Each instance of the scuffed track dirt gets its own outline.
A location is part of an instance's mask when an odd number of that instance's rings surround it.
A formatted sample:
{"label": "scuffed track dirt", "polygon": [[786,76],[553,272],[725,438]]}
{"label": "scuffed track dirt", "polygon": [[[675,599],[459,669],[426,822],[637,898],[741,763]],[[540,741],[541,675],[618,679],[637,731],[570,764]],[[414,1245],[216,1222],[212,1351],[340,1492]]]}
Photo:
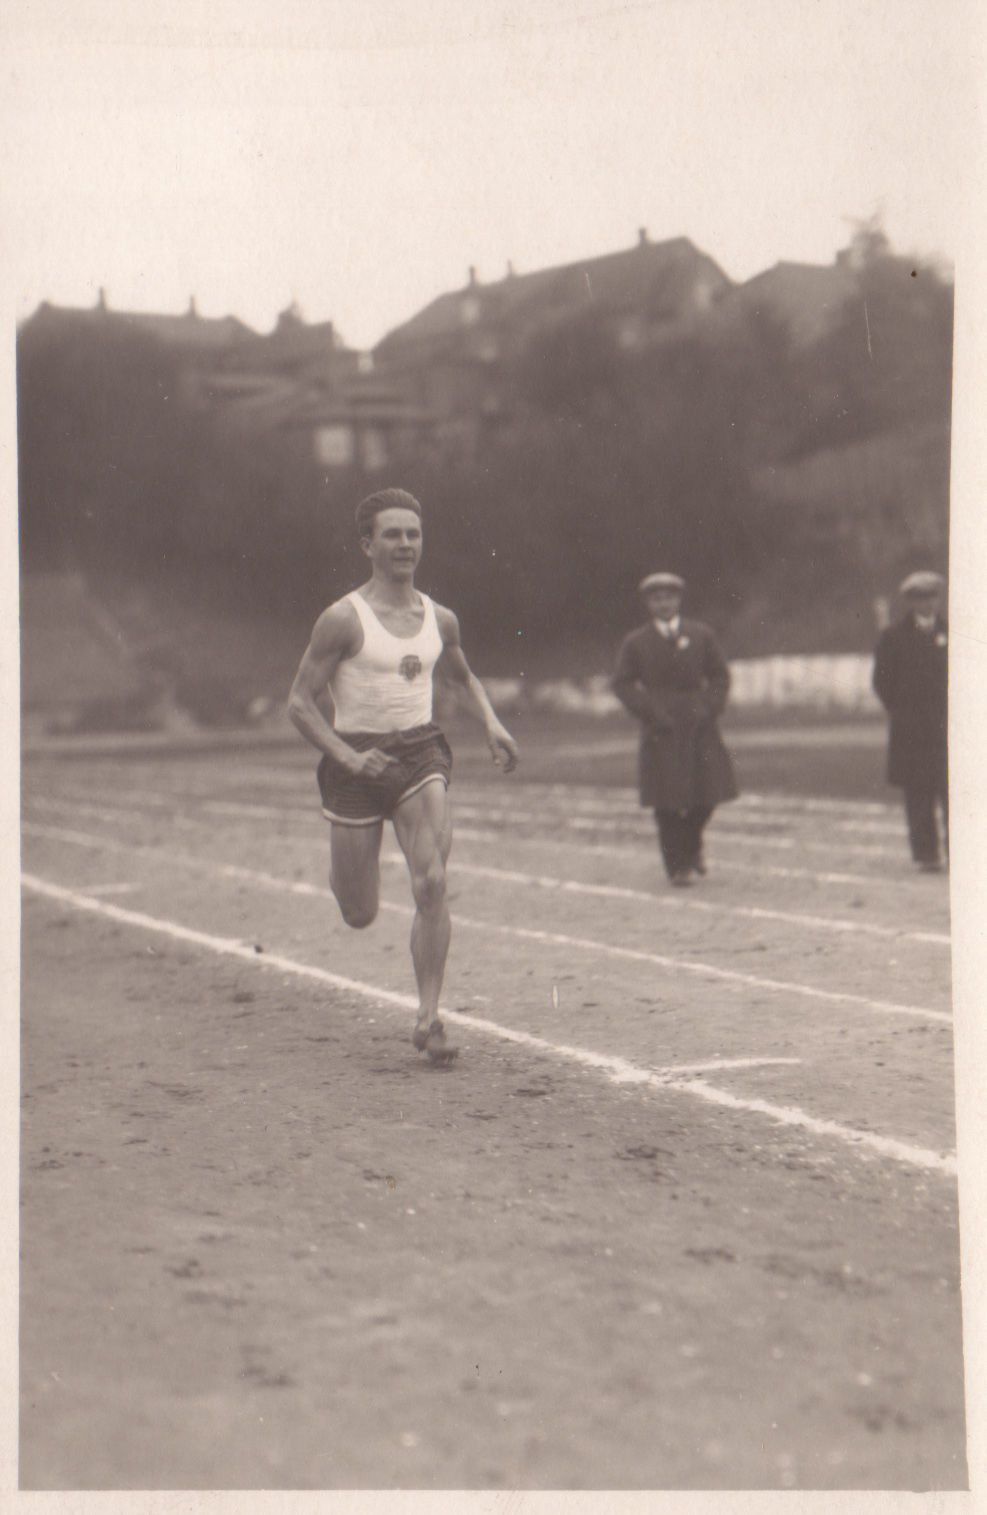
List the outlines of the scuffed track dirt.
{"label": "scuffed track dirt", "polygon": [[[320,830],[195,808],[232,792],[216,761],[119,771],[49,768],[25,801],[41,831],[25,834],[25,869],[98,899],[264,947],[253,962],[231,958],[27,891],[24,902],[21,1484],[26,1488],[961,1488],[965,1482],[955,1180],[673,1089],[621,1085],[552,1053],[455,1027],[464,1051],[452,1069],[434,1069],[410,1047],[411,1011],[267,967],[270,952],[408,992],[406,887],[384,867],[389,914],[356,938],[331,921],[328,904],[160,861],[162,847],[320,885]],[[559,1043],[578,1043],[653,1067],[752,1050],[800,1060],[715,1078],[717,1084],[942,1151],[952,1142],[948,1027],[799,1002],[557,947],[551,952],[464,927],[455,938],[447,1003]],[[701,913],[676,912],[659,938],[636,909],[592,903],[595,919],[555,918],[547,894],[505,895],[453,868],[454,912],[532,926],[699,957],[721,931],[719,963],[740,961],[736,921],[702,928]],[[852,960],[809,953],[804,931],[759,926],[760,972],[851,988]],[[535,870],[509,832],[501,845],[458,843],[453,859]],[[942,949],[901,942],[923,971],[915,1004],[942,1004]],[[243,804],[282,806],[286,781],[254,766],[236,786]],[[858,944],[857,989],[868,995],[890,948],[884,938]],[[555,851],[541,865],[597,877],[599,857]],[[654,858],[627,845],[608,877],[623,884]],[[725,872],[702,898],[724,904],[751,899]],[[905,881],[897,915],[916,930],[929,915]],[[111,807],[143,787],[149,802],[125,821]],[[759,882],[778,908],[794,909],[791,884]],[[105,840],[106,850],[54,836],[55,823]],[[885,975],[885,997],[905,998],[907,986]],[[106,816],[82,815],[83,791]],[[881,882],[882,859],[860,864]]]}

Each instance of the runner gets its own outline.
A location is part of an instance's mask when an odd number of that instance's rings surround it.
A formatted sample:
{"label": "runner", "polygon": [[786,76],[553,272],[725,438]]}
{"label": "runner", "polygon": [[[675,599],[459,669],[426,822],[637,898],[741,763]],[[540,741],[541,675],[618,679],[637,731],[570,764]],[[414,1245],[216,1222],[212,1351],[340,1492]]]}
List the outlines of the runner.
{"label": "runner", "polygon": [[411,1041],[435,1063],[449,1063],[456,1055],[437,1012],[451,932],[446,895],[446,864],[453,839],[447,791],[453,759],[445,737],[433,720],[433,674],[448,680],[465,695],[466,706],[484,725],[493,760],[506,774],[517,766],[517,745],[495,714],[484,689],[466,663],[456,616],[415,589],[414,578],[423,544],[420,504],[405,490],[387,488],[364,499],[355,512],[361,547],[371,564],[370,580],[324,610],[317,621],[289,695],[289,714],[296,727],[323,755],[317,770],[323,813],[331,824],[331,885],[346,924],[358,929],[371,925],[379,904],[379,856],[384,820],[391,820],[408,866],[416,909],[411,935],[411,951],[419,997],[419,1013]]}

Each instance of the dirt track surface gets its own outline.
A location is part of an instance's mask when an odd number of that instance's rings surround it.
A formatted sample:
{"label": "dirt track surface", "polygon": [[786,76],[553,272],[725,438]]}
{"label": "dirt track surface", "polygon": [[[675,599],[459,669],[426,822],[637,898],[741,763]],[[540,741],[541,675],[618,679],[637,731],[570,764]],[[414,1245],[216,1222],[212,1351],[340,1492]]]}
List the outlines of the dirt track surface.
{"label": "dirt track surface", "polygon": [[411,1049],[410,895],[391,840],[385,839],[382,915],[368,932],[348,933],[326,892],[327,839],[307,753],[27,762],[24,777],[21,1484],[22,1488],[957,1489],[965,1483],[946,880],[910,874],[895,807],[750,796],[719,811],[709,831],[710,878],[686,896],[667,890],[648,828],[629,792],[487,779],[467,760],[454,787],[457,837],[449,874],[455,930],[443,1001],[462,1054],[453,1069],[434,1071]]}

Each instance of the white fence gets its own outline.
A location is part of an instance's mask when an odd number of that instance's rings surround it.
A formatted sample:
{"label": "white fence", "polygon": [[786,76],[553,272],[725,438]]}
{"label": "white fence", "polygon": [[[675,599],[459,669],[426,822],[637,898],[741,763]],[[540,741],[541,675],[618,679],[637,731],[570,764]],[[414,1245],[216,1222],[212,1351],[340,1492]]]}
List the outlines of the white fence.
{"label": "white fence", "polygon": [[[738,660],[730,664],[731,680],[730,704],[739,707],[797,707],[875,715],[881,708],[871,688],[872,657],[863,653],[838,655],[775,656],[758,659]],[[524,679],[484,679],[484,685],[495,707],[504,708],[522,703],[532,707],[571,713],[606,716],[622,708],[610,686],[610,675],[597,675],[582,679],[557,679],[529,685]]]}
{"label": "white fence", "polygon": [[876,714],[881,708],[871,686],[873,659],[869,654],[810,656],[777,656],[761,659],[739,660],[731,665],[731,702],[737,705],[806,706]]}

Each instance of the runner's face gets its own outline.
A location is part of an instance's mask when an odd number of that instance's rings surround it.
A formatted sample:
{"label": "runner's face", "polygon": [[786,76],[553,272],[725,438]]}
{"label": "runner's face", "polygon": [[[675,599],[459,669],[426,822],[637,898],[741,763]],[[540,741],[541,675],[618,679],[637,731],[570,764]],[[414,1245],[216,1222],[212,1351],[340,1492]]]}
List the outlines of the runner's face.
{"label": "runner's face", "polygon": [[373,563],[375,574],[394,579],[412,579],[423,549],[421,523],[414,511],[400,508],[392,508],[380,512],[375,518],[373,536],[364,543],[364,550]]}

